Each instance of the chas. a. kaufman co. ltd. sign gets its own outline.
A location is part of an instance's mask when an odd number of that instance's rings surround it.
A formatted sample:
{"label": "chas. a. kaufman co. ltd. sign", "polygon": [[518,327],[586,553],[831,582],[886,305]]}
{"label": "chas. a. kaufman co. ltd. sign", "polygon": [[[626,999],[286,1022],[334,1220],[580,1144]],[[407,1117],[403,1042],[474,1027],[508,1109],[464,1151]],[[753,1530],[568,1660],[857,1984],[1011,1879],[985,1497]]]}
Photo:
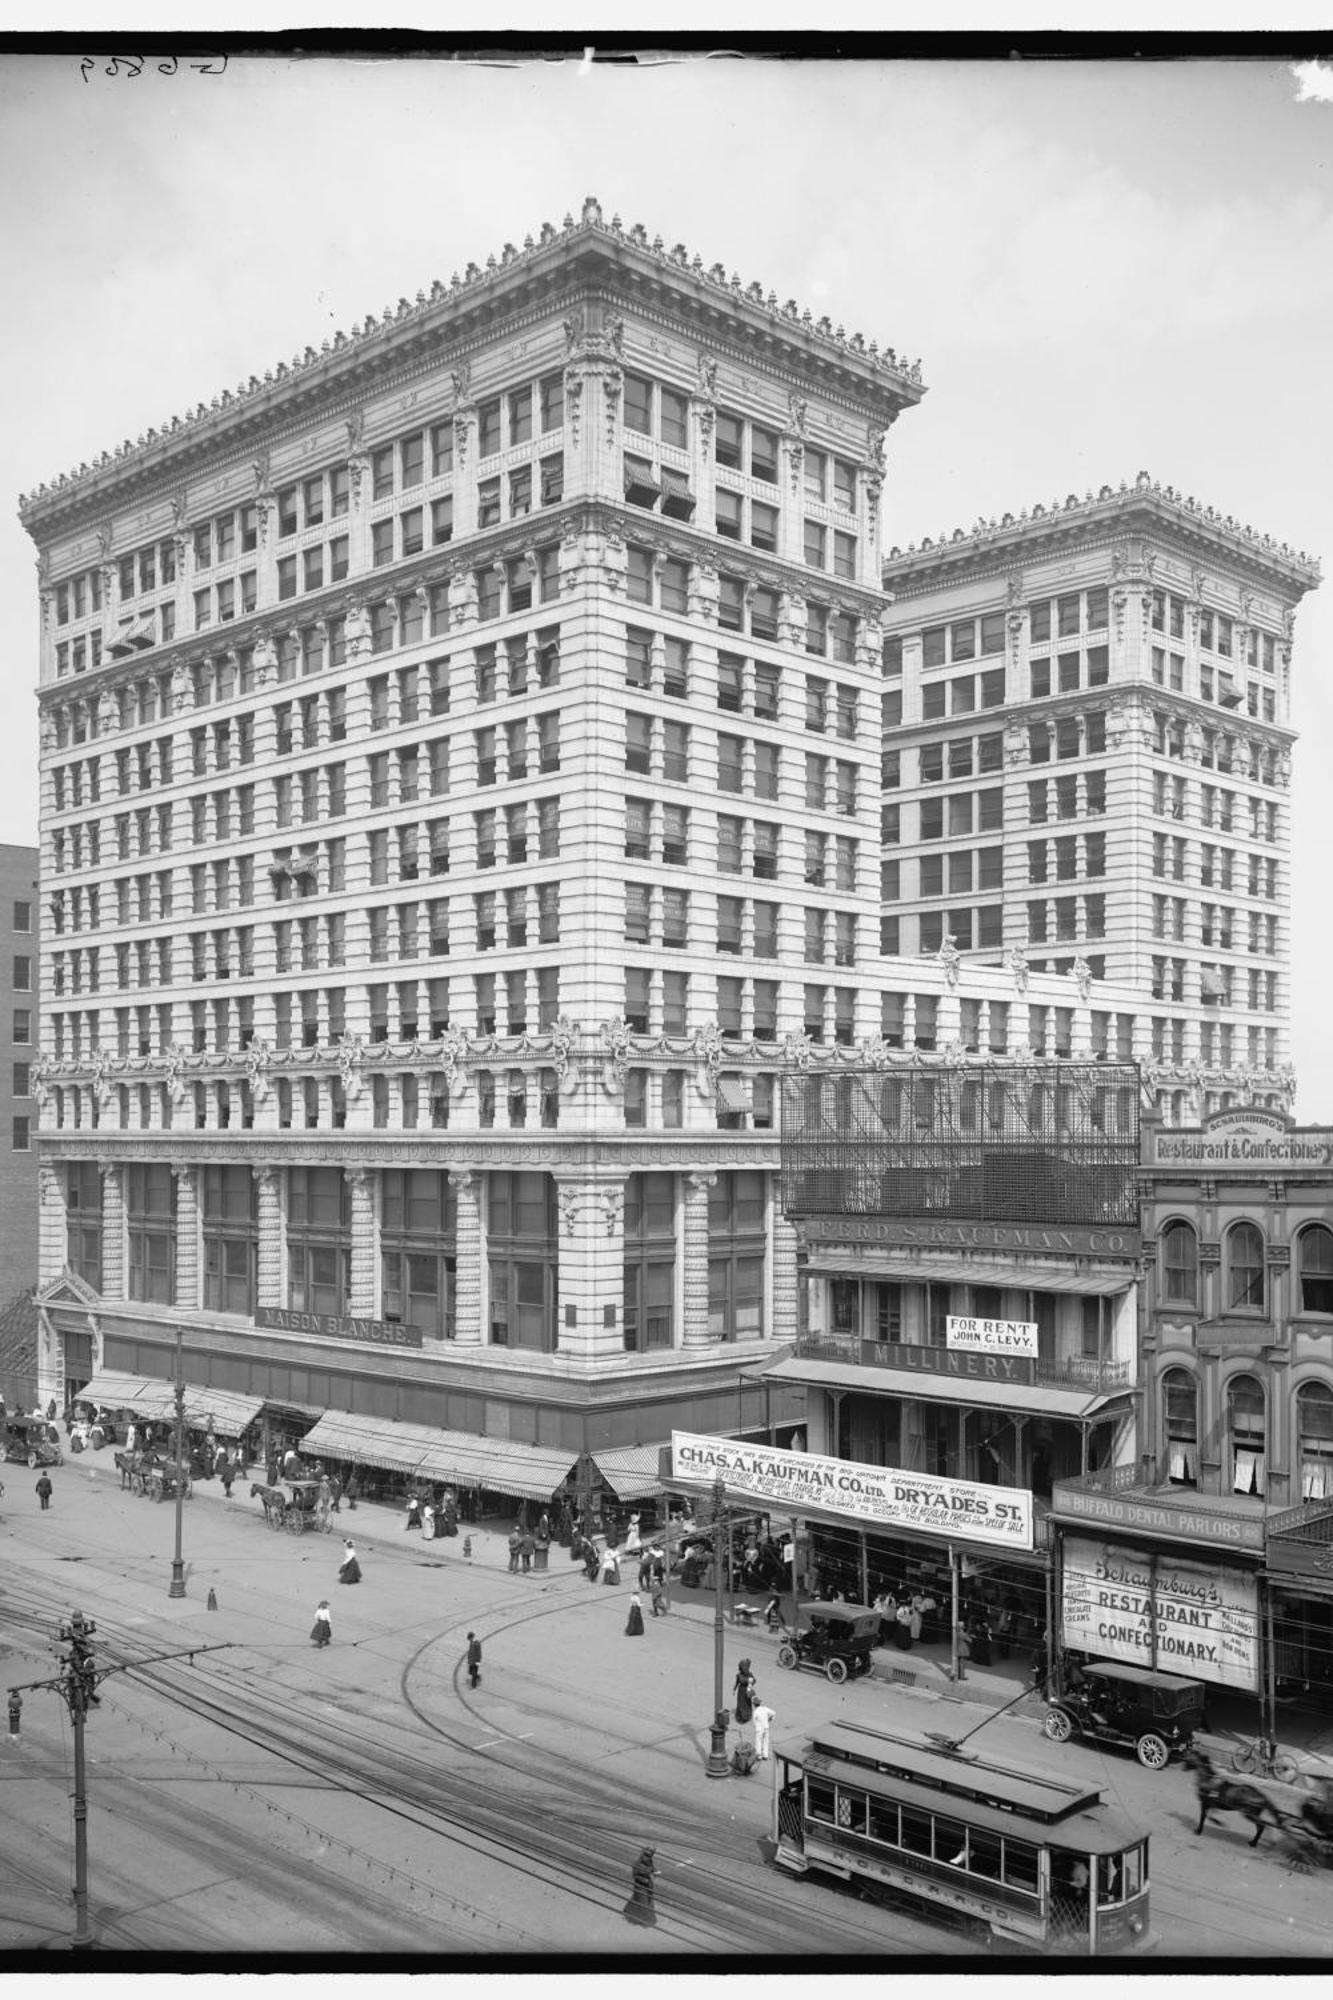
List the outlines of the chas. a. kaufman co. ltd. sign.
{"label": "chas. a. kaufman co. ltd. sign", "polygon": [[965,1316],[947,1315],[946,1320],[946,1346],[951,1349],[976,1352],[1013,1354],[1034,1357],[1038,1354],[1038,1330],[1036,1322],[1013,1322]]}
{"label": "chas. a. kaufman co. ltd. sign", "polygon": [[1030,1551],[1033,1545],[1032,1494],[1024,1489],[985,1486],[909,1471],[788,1451],[715,1437],[672,1432],[672,1477],[700,1485],[723,1480],[729,1498],[758,1502],[767,1510],[800,1515],[812,1510],[843,1516],[860,1524],[920,1531],[955,1540]]}

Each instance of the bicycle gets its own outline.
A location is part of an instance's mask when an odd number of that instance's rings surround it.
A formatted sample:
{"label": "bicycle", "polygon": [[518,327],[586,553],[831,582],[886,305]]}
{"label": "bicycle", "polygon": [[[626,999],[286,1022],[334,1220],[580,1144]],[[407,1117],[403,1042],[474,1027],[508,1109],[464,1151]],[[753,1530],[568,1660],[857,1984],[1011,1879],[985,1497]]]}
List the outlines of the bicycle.
{"label": "bicycle", "polygon": [[1232,1767],[1236,1772],[1263,1776],[1285,1783],[1295,1783],[1300,1776],[1300,1767],[1296,1759],[1281,1749],[1275,1740],[1261,1737],[1250,1743],[1243,1744],[1232,1752]]}

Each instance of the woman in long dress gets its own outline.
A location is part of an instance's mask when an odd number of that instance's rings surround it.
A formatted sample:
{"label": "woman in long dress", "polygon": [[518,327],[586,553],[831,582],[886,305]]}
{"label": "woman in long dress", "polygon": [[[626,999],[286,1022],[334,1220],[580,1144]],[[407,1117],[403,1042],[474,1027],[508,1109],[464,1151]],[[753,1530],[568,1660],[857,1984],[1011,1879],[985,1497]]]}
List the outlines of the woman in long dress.
{"label": "woman in long dress", "polygon": [[358,1584],[361,1579],[361,1571],[353,1542],[348,1538],[345,1542],[345,1553],[339,1565],[339,1582],[345,1584]]}
{"label": "woman in long dress", "polygon": [[318,1649],[327,1646],[331,1640],[331,1615],[327,1600],[321,1600],[316,1610],[314,1622],[311,1633],[311,1638]]}
{"label": "woman in long dress", "polygon": [[627,1636],[642,1636],[645,1630],[640,1597],[637,1590],[631,1594],[628,1617],[625,1631]]}

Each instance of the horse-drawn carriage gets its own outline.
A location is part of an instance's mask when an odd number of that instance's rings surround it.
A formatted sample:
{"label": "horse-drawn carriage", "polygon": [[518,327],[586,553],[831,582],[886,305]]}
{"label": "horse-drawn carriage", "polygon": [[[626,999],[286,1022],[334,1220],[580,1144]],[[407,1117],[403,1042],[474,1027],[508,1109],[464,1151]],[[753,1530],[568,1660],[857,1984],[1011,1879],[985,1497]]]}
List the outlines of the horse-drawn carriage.
{"label": "horse-drawn carriage", "polygon": [[337,1492],[336,1483],[314,1478],[298,1478],[287,1481],[288,1490],[256,1482],[251,1485],[251,1496],[260,1499],[266,1525],[275,1530],[298,1535],[309,1531],[327,1533],[331,1530],[333,1508]]}
{"label": "horse-drawn carriage", "polygon": [[[150,1497],[159,1502],[175,1498],[177,1490],[177,1469],[174,1457],[149,1449],[136,1449],[132,1452],[116,1450],[114,1461],[121,1475],[122,1489],[129,1488],[137,1497]],[[192,1498],[192,1486],[188,1471],[181,1469],[180,1486],[184,1498]]]}
{"label": "horse-drawn carriage", "polygon": [[[1295,1785],[1276,1778],[1271,1788],[1232,1779],[1196,1741],[1187,1752],[1184,1760],[1194,1775],[1200,1810],[1196,1833],[1201,1833],[1210,1814],[1234,1813],[1249,1821],[1255,1830],[1249,1845],[1256,1848],[1266,1827],[1271,1827],[1286,1838],[1292,1866],[1302,1870],[1333,1866],[1333,1779],[1324,1776],[1310,1777],[1301,1783],[1298,1765]],[[1275,1746],[1265,1745],[1269,1754],[1266,1768],[1271,1772],[1280,1760]],[[1281,1759],[1285,1767],[1295,1760]]]}

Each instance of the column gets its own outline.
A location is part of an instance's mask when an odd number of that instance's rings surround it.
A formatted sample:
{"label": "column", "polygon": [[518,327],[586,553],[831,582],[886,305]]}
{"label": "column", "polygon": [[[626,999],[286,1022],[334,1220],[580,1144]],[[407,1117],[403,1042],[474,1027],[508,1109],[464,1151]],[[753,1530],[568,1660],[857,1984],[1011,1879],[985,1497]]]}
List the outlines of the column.
{"label": "column", "polygon": [[771,1338],[778,1342],[795,1341],[798,1330],[798,1301],[797,1234],[795,1226],[781,1213],[778,1175],[773,1175],[771,1197],[773,1202],[772,1245],[772,1317]]}
{"label": "column", "polygon": [[623,1354],[624,1177],[605,1178],[585,1171],[555,1175],[558,1208],[559,1314],[558,1341],[561,1351],[584,1361]]}
{"label": "column", "polygon": [[708,1345],[710,1338],[708,1320],[708,1193],[716,1182],[716,1174],[708,1171],[687,1172],[683,1178],[683,1346],[688,1349]]}
{"label": "column", "polygon": [[449,1178],[456,1194],[455,1304],[455,1342],[459,1345],[479,1345],[483,1343],[482,1233],[480,1215],[480,1178],[469,1169],[450,1169]]}
{"label": "column", "polygon": [[258,1190],[257,1302],[262,1306],[281,1307],[286,1301],[284,1257],[282,1193],[280,1182],[280,1169],[270,1166],[253,1168]]}
{"label": "column", "polygon": [[123,1172],[119,1164],[101,1166],[102,1186],[102,1296],[109,1300],[123,1300],[125,1296],[125,1214]]}
{"label": "column", "polygon": [[351,1196],[350,1312],[355,1316],[373,1317],[375,1312],[377,1268],[379,1259],[379,1234],[375,1184],[370,1169],[353,1165],[344,1169]]}
{"label": "column", "polygon": [[172,1168],[176,1186],[175,1293],[177,1305],[186,1310],[197,1309],[202,1303],[201,1286],[199,1168],[194,1165],[180,1165]]}
{"label": "column", "polygon": [[63,1176],[52,1167],[42,1167],[39,1172],[39,1283],[47,1284],[60,1275],[66,1264],[68,1251],[67,1230],[67,1214]]}

